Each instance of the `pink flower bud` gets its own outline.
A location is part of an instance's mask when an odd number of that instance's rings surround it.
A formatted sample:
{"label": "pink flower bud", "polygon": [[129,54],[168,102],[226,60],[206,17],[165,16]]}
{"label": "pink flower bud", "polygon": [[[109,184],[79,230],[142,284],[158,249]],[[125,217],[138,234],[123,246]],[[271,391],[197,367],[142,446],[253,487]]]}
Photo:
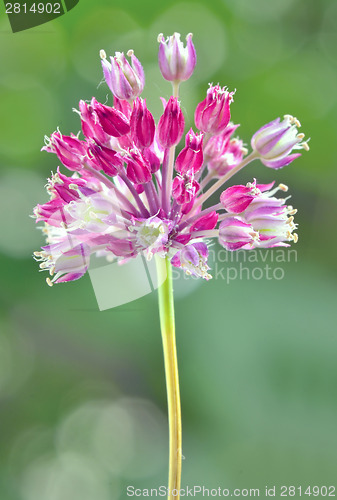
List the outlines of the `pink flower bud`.
{"label": "pink flower bud", "polygon": [[308,142],[303,142],[304,134],[298,134],[298,127],[300,127],[300,122],[295,118],[289,115],[285,115],[284,120],[280,123],[280,117],[264,126],[255,133],[252,138],[251,143],[253,149],[258,155],[261,161],[265,166],[277,169],[282,167],[288,164],[301,155],[300,153],[290,154],[294,148],[294,150],[302,149],[309,150]]}
{"label": "pink flower bud", "polygon": [[228,216],[220,223],[219,230],[219,242],[222,246],[228,250],[232,251],[237,250],[241,248],[246,249],[250,249],[254,247],[254,243],[258,241],[259,237],[258,233],[254,231],[253,226],[250,224],[245,222],[239,217]]}
{"label": "pink flower bud", "polygon": [[233,92],[228,92],[226,87],[222,88],[218,85],[214,87],[212,86],[208,89],[206,97],[202,102],[197,105],[195,112],[195,123],[197,128],[203,132],[215,135],[220,134],[227,126],[230,120],[230,104],[233,100]]}
{"label": "pink flower bud", "polygon": [[91,160],[97,168],[103,170],[107,175],[112,176],[116,176],[123,166],[123,161],[117,152],[101,145],[98,145],[94,143],[91,143],[88,148],[88,155]]}
{"label": "pink flower bud", "polygon": [[86,153],[86,143],[77,138],[75,135],[67,136],[63,135],[58,131],[52,134],[50,138],[46,137],[45,139],[46,145],[41,149],[50,152],[56,153],[61,162],[70,170],[78,171],[82,169]]}
{"label": "pink flower bud", "polygon": [[87,138],[92,139],[96,141],[101,144],[105,144],[109,141],[110,137],[103,129],[99,122],[97,114],[94,109],[97,104],[98,104],[95,98],[93,97],[90,104],[89,104],[82,100],[79,103],[79,108],[81,119],[82,129],[83,133]]}
{"label": "pink flower bud", "polygon": [[134,99],[142,93],[145,82],[145,78],[143,68],[139,61],[134,55],[133,51],[129,50],[127,54],[131,59],[131,66],[125,57],[124,53],[116,52],[114,57],[110,57],[111,64],[107,61],[105,52],[102,49],[100,53],[102,60],[102,66],[105,80],[112,92],[118,99],[129,100]]}
{"label": "pink flower bud", "polygon": [[98,116],[99,122],[105,132],[110,135],[114,137],[120,137],[127,134],[130,130],[129,122],[123,113],[111,107],[101,104],[96,101],[93,105],[93,107]]}
{"label": "pink flower bud", "polygon": [[183,134],[185,124],[184,117],[179,104],[177,98],[171,96],[166,106],[164,112],[159,121],[158,126],[158,138],[159,142],[164,148],[168,148],[174,145],[178,144]]}
{"label": "pink flower bud", "polygon": [[[208,170],[212,172],[215,177],[221,177],[232,169],[241,162],[244,155],[247,154],[247,149],[243,145],[242,141],[236,138],[232,139],[228,138],[219,149],[218,156],[214,156],[208,163]],[[213,139],[217,139],[222,136],[213,136],[209,142]]]}
{"label": "pink flower bud", "polygon": [[194,222],[190,228],[190,232],[205,230],[211,230],[215,228],[217,224],[219,215],[216,211],[213,211],[208,214],[202,216],[197,220]]}
{"label": "pink flower bud", "polygon": [[124,114],[129,121],[131,116],[132,110],[132,108],[128,101],[126,100],[118,99],[115,95],[113,98],[114,104],[114,108]]}
{"label": "pink flower bud", "polygon": [[227,146],[229,140],[232,135],[239,126],[229,123],[220,135],[212,136],[208,141],[203,150],[204,154],[205,162],[208,162],[214,159],[223,153]]}
{"label": "pink flower bud", "polygon": [[200,187],[199,183],[193,179],[186,176],[182,177],[180,176],[176,176],[173,181],[172,186],[172,195],[179,205],[183,205],[191,202],[195,197]]}
{"label": "pink flower bud", "polygon": [[137,98],[133,104],[133,108],[130,120],[131,132],[132,137],[138,147],[149,147],[152,143],[154,138],[155,130],[155,122],[151,112],[147,109],[146,105],[146,101],[141,99],[142,98]]}
{"label": "pink flower bud", "polygon": [[124,159],[127,165],[126,173],[129,180],[135,184],[142,184],[146,183],[150,181],[152,177],[150,164],[148,161],[141,153],[138,149],[134,148],[129,151],[128,156],[125,156]]}
{"label": "pink flower bud", "polygon": [[248,183],[246,186],[242,185],[235,185],[228,188],[220,194],[220,200],[221,203],[227,211],[236,214],[238,214],[244,211],[258,194],[261,194],[261,192],[256,185],[255,179],[253,183]]}
{"label": "pink flower bud", "polygon": [[160,70],[164,78],[169,81],[186,81],[192,75],[196,62],[196,52],[192,40],[192,33],[188,34],[186,38],[186,47],[183,46],[183,43],[180,39],[180,33],[175,33],[165,40],[163,34],[158,35],[159,49],[158,57]]}
{"label": "pink flower bud", "polygon": [[191,172],[195,173],[199,171],[203,163],[203,152],[202,150],[203,134],[196,135],[191,128],[190,130],[186,135],[185,143],[186,145],[178,155],[175,164],[176,171],[182,174],[186,174],[187,172]]}

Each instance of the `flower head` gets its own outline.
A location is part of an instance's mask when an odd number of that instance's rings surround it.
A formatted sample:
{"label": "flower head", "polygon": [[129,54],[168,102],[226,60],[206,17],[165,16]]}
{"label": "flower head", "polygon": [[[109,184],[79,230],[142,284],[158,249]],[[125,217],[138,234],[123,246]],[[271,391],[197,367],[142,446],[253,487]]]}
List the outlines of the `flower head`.
{"label": "flower head", "polygon": [[[131,51],[131,66],[122,53],[116,53],[110,64],[102,53],[104,76],[114,95],[113,107],[100,103],[93,97],[89,103],[81,100],[79,106],[83,138],[73,134],[64,135],[58,130],[46,139],[45,151],[55,154],[69,172],[67,176],[58,169],[48,180],[47,189],[50,200],[33,208],[36,221],[45,223],[42,228],[48,243],[34,255],[41,269],[49,272],[48,284],[76,280],[85,274],[89,267],[91,255],[117,260],[122,263],[142,253],[149,260],[155,255],[170,259],[173,266],[182,268],[187,274],[209,279],[208,242],[215,237],[223,247],[230,250],[285,246],[297,240],[294,208],[286,204],[286,199],[274,196],[278,190],[287,191],[287,187],[281,184],[275,189],[272,184],[257,184],[256,180],[247,184],[223,186],[235,173],[257,157],[267,166],[277,168],[289,162],[299,154],[291,154],[293,149],[308,149],[302,134],[297,133],[298,121],[287,115],[282,122],[278,119],[256,132],[251,141],[253,150],[250,156],[239,138],[232,136],[238,126],[230,123],[230,105],[234,95],[218,85],[208,89],[205,100],[198,105],[195,112],[195,123],[200,132],[189,130],[185,136],[185,146],[178,152],[176,148],[184,133],[185,119],[176,94],[164,103],[164,111],[157,125],[144,100],[139,97],[144,85],[144,74],[140,63]],[[177,82],[189,78],[195,66],[195,50],[189,35],[185,49],[177,33],[167,40],[160,38],[159,61],[163,76],[173,82],[174,93],[177,91]],[[216,193],[218,198],[213,206],[207,206],[207,200]]]}

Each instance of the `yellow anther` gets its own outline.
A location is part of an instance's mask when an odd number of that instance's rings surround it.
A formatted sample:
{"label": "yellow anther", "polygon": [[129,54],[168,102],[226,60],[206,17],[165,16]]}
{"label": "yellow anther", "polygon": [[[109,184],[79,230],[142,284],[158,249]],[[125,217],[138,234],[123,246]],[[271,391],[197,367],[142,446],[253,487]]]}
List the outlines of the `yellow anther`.
{"label": "yellow anther", "polygon": [[51,281],[49,277],[47,277],[46,280],[47,285],[51,287],[53,286],[53,282]]}
{"label": "yellow anther", "polygon": [[306,149],[304,150],[309,151],[310,147],[309,149],[309,146],[307,142],[303,142],[302,145],[303,149]]}
{"label": "yellow anther", "polygon": [[279,189],[285,192],[289,191],[288,190],[288,186],[284,184],[280,183],[279,186],[278,185]]}
{"label": "yellow anther", "polygon": [[293,233],[293,239],[294,243],[297,243],[298,241],[298,237],[297,233]]}
{"label": "yellow anther", "polygon": [[160,43],[164,37],[163,34],[164,33],[160,33],[159,35],[158,33],[157,41]]}
{"label": "yellow anther", "polygon": [[102,59],[106,59],[106,53],[102,48],[99,53],[100,54],[100,58]]}
{"label": "yellow anther", "polygon": [[134,52],[131,48],[130,50],[128,50],[127,54],[130,58],[133,54],[134,56]]}
{"label": "yellow anther", "polygon": [[303,133],[299,133],[301,134],[297,134],[297,138],[300,140],[302,140],[305,136],[305,134]]}

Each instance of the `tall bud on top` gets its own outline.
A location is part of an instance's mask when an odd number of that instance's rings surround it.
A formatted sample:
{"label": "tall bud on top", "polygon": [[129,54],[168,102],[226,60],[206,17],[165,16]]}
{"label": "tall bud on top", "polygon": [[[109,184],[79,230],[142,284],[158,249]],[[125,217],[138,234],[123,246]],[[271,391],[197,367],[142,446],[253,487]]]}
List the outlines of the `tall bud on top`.
{"label": "tall bud on top", "polygon": [[169,81],[186,81],[192,75],[196,62],[196,53],[192,39],[192,33],[188,34],[186,38],[186,47],[184,47],[183,43],[180,39],[180,33],[175,33],[165,40],[163,34],[158,34],[159,50],[158,58],[159,60],[159,67],[164,78]]}
{"label": "tall bud on top", "polygon": [[178,144],[183,134],[185,124],[184,117],[179,104],[177,98],[171,96],[166,106],[164,112],[159,121],[158,126],[158,139],[160,144],[165,148]]}
{"label": "tall bud on top", "polygon": [[116,52],[114,57],[110,57],[111,64],[107,61],[105,51],[101,49],[100,54],[102,61],[103,72],[105,80],[115,97],[126,100],[134,99],[142,93],[145,82],[145,78],[144,71],[141,64],[134,54],[133,50],[129,50],[127,54],[131,59],[131,65],[127,60],[124,53]]}

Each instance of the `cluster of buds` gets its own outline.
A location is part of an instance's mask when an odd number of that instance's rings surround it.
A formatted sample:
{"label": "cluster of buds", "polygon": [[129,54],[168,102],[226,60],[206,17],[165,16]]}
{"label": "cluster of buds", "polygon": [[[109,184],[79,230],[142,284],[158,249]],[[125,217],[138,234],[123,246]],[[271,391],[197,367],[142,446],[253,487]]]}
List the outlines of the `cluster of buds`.
{"label": "cluster of buds", "polygon": [[[166,39],[159,34],[159,67],[164,78],[173,84],[173,94],[167,102],[163,99],[164,111],[157,124],[141,95],[145,84],[144,70],[132,50],[128,52],[131,62],[119,51],[108,61],[104,51],[100,52],[105,81],[113,94],[113,106],[99,103],[93,96],[90,102],[80,101],[78,110],[83,135],[64,135],[58,130],[45,139],[44,151],[56,154],[61,163],[71,172],[68,176],[58,170],[48,181],[47,188],[51,200],[34,208],[34,218],[42,223],[48,244],[35,254],[41,269],[49,271],[48,285],[79,279],[88,270],[91,254],[125,262],[141,253],[149,260],[154,255],[170,259],[173,266],[183,269],[187,273],[209,280],[208,241],[214,237],[228,251],[244,249],[284,246],[297,241],[294,219],[295,210],[282,198],[274,197],[278,190],[287,191],[286,186],[260,185],[254,181],[245,185],[232,185],[223,191],[223,185],[237,172],[257,158],[268,167],[276,169],[288,164],[301,154],[292,150],[308,149],[308,143],[303,141],[304,135],[298,133],[299,121],[289,115],[271,122],[256,132],[251,141],[252,150],[249,154],[241,139],[233,136],[238,126],[230,122],[233,94],[224,87],[210,85],[205,97],[197,106],[194,114],[197,131],[190,129],[185,136],[185,146],[175,152],[184,134],[185,120],[177,94],[180,84],[192,75],[196,62],[196,53],[191,34],[186,37],[186,47],[177,33]],[[218,192],[218,202],[212,206],[205,206],[208,198]]]}

